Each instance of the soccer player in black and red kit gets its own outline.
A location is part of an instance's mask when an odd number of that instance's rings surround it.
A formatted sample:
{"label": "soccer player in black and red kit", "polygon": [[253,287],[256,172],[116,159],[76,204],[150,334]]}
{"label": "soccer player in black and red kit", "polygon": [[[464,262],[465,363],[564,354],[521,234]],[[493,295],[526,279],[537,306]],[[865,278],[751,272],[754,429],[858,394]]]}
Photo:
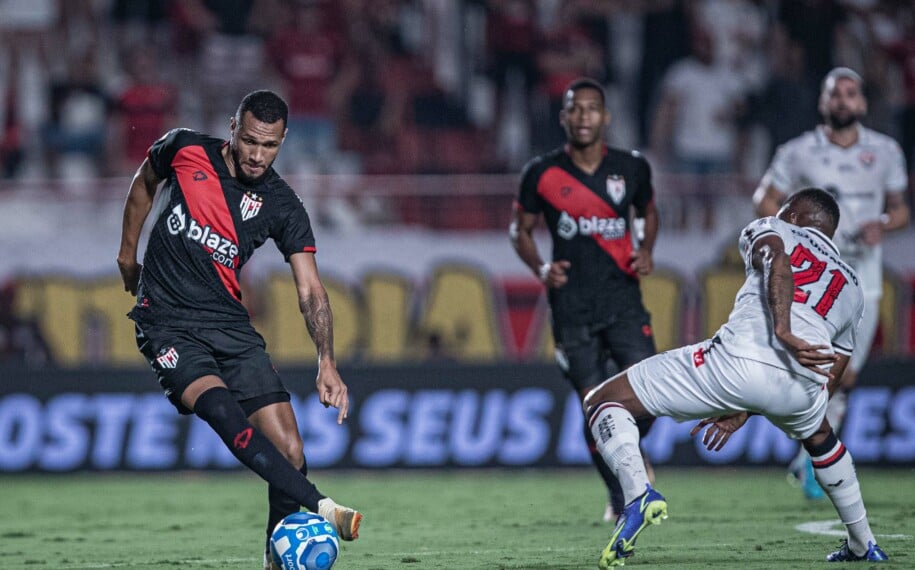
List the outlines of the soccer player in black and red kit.
{"label": "soccer player in black and red kit", "polygon": [[[182,415],[194,413],[209,424],[237,458],[269,483],[268,538],[277,521],[303,507],[330,520],[344,541],[357,538],[362,515],[321,494],[308,479],[302,441],[289,397],[241,300],[239,277],[242,265],[270,237],[291,266],[301,312],[318,352],[317,393],[322,404],[339,409],[338,424],[346,418],[349,406],[347,388],[338,373],[334,359],[332,312],[315,263],[315,242],[309,218],[301,201],[272,167],[286,133],[288,109],[283,99],[269,91],[255,91],[245,96],[231,121],[229,142],[185,129],[173,129],[153,144],[132,181],[125,204],[121,245],[117,260],[126,290],[138,297],[129,317],[135,321],[137,345],[155,372],[166,395]],[[165,180],[162,209],[151,230],[142,265],[137,262],[137,249],[142,227],[151,210],[158,186]]]}
{"label": "soccer player in black and red kit", "polygon": [[[650,165],[640,153],[609,148],[603,141],[610,118],[602,85],[584,77],[572,82],[566,90],[560,120],[567,134],[567,144],[532,160],[524,169],[510,229],[511,242],[520,258],[547,287],[558,364],[581,398],[607,378],[656,353],[649,315],[643,305],[638,277],[649,274],[653,268],[652,251],[659,226],[658,215],[654,205]],[[582,426],[593,461],[607,485],[610,497],[603,520],[613,521],[625,505],[619,483],[597,451],[591,432]],[[533,230],[541,214],[545,219],[552,238],[553,251],[550,260],[544,263],[533,238]],[[644,236],[634,245],[630,222],[630,210],[644,220]],[[650,424],[639,427],[645,432]]]}

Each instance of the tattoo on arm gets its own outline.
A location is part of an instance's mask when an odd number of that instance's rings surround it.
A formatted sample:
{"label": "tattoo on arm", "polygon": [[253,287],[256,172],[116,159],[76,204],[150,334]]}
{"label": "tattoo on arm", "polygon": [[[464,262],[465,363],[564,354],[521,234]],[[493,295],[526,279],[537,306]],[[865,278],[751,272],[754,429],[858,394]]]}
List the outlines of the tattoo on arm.
{"label": "tattoo on arm", "polygon": [[304,298],[300,298],[299,304],[309,333],[316,346],[319,359],[328,358],[334,360],[333,337],[333,319],[328,297],[326,291],[322,290],[319,295],[312,294]]}
{"label": "tattoo on arm", "polygon": [[791,270],[787,263],[783,252],[774,252],[770,250],[764,254],[763,265],[768,305],[776,330],[790,331],[790,311],[793,300],[794,282]]}

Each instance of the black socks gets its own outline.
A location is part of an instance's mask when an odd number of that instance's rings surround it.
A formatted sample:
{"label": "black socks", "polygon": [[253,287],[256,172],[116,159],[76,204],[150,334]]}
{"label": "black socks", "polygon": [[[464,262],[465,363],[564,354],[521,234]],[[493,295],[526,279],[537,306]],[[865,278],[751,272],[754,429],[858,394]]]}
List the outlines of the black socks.
{"label": "black socks", "polygon": [[267,438],[255,429],[245,416],[239,404],[226,388],[216,387],[208,390],[199,396],[194,407],[195,414],[208,423],[220,437],[236,458],[268,482],[270,488],[286,495],[289,500],[297,503],[295,510],[301,505],[314,512],[318,510],[318,501],[325,498],[309,480],[289,462]]}

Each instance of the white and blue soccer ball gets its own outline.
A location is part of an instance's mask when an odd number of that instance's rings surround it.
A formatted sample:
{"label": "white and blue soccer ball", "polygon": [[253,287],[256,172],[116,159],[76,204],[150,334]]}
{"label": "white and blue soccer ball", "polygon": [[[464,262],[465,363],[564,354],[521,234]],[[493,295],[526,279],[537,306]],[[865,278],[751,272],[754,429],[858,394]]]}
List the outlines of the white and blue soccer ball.
{"label": "white and blue soccer ball", "polygon": [[315,513],[299,512],[288,516],[278,523],[270,538],[270,553],[274,563],[284,570],[330,570],[334,565],[339,552],[339,538],[333,526],[324,518]]}

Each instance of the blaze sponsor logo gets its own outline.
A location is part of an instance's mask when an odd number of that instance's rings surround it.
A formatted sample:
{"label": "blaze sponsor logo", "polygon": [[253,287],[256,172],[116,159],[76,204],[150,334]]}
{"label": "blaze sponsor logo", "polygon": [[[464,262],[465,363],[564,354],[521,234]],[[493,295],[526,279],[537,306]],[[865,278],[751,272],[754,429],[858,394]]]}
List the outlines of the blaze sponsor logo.
{"label": "blaze sponsor logo", "polygon": [[186,228],[186,217],[180,204],[177,204],[172,210],[166,221],[167,228],[170,234],[177,235]]}
{"label": "blaze sponsor logo", "polygon": [[179,355],[177,351],[174,347],[167,347],[169,348],[164,348],[160,351],[160,355],[155,359],[160,368],[165,368],[174,369],[176,366],[179,359]]}
{"label": "blaze sponsor logo", "polygon": [[577,235],[588,236],[598,236],[606,240],[615,240],[624,238],[626,231],[626,220],[622,218],[602,218],[595,216],[587,217],[579,216],[577,220],[563,210],[557,225],[557,234],[564,239],[570,240]]}
{"label": "blaze sponsor logo", "polygon": [[179,203],[172,210],[166,222],[169,233],[173,235],[178,235],[185,231],[186,238],[199,243],[210,251],[212,260],[233,270],[236,266],[236,259],[238,255],[238,245],[219,234],[210,225],[202,226],[192,218],[188,224],[187,217]]}
{"label": "blaze sponsor logo", "polygon": [[243,221],[246,221],[256,216],[259,212],[263,204],[263,197],[253,192],[246,192],[243,196],[240,205],[241,216]]}

